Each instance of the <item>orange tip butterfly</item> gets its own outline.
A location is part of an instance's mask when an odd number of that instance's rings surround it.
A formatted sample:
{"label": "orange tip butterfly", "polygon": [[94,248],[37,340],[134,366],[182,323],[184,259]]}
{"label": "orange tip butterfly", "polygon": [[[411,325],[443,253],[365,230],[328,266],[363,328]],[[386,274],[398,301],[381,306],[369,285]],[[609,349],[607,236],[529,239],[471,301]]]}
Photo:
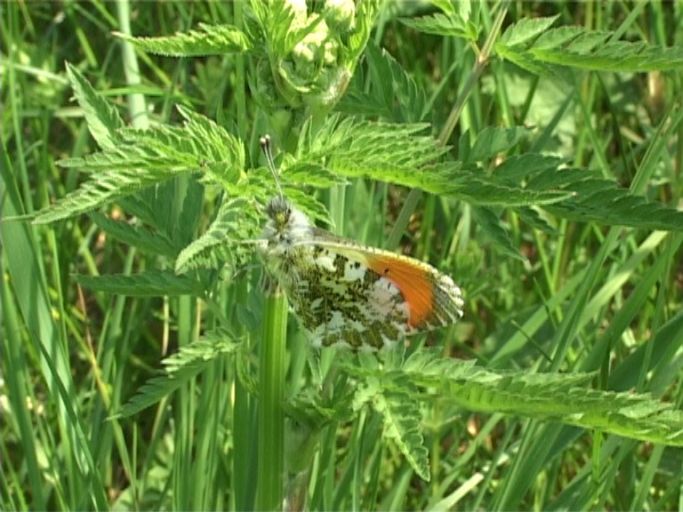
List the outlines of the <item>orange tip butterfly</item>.
{"label": "orange tip butterfly", "polygon": [[274,274],[285,291],[298,317],[308,333],[314,347],[342,346],[358,350],[375,350],[393,346],[406,336],[452,324],[462,316],[463,299],[461,290],[450,278],[424,262],[391,252],[359,244],[351,240],[336,236],[315,226],[304,213],[293,207],[284,197],[271,153],[269,136],[261,137],[261,145],[280,194],[268,202],[266,209],[268,218],[261,240],[260,249],[270,271]]}

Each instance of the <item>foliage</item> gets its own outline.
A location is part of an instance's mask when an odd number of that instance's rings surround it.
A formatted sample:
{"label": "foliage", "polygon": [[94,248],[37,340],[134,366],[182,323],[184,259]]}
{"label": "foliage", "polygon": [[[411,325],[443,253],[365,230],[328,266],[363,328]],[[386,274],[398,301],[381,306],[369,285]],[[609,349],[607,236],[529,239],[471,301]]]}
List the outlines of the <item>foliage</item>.
{"label": "foliage", "polygon": [[[10,419],[2,428],[0,503],[6,509],[151,508],[255,508],[368,509],[675,508],[680,496],[682,325],[679,267],[683,222],[680,200],[681,110],[674,100],[681,85],[663,72],[681,67],[682,43],[666,31],[683,15],[677,7],[637,4],[614,26],[615,4],[583,6],[571,20],[569,5],[543,6],[541,18],[529,6],[435,0],[428,5],[333,1],[256,0],[247,4],[139,5],[133,17],[121,1],[116,21],[103,5],[87,15],[80,5],[64,6],[63,15],[81,52],[56,42],[66,69],[56,68],[38,34],[64,38],[56,18],[10,5],[5,29],[16,38],[1,63],[3,147],[0,161],[3,333],[7,342],[0,345],[0,413]],[[402,249],[452,274],[468,295],[462,323],[412,340],[408,348],[371,354],[311,349],[296,320],[287,321],[286,300],[254,261],[267,203],[279,188],[261,161],[256,142],[262,132],[272,133],[284,195],[314,220],[366,244]],[[99,34],[114,29],[123,50],[124,78]],[[642,98],[641,72],[651,72],[652,97]],[[77,102],[76,110],[63,107],[67,83]],[[135,38],[127,27],[129,18],[149,35]],[[140,58],[144,82],[133,78]],[[189,60],[156,59],[145,52]],[[100,149],[91,149],[85,129]],[[129,100],[126,116],[119,95]]]}

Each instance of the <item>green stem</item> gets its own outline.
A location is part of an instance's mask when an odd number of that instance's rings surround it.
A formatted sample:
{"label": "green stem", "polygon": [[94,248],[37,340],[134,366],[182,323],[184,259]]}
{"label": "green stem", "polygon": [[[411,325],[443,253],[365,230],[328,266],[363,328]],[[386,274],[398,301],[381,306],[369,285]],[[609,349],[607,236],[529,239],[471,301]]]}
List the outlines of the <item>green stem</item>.
{"label": "green stem", "polygon": [[[127,84],[131,86],[138,86],[141,82],[138,61],[133,47],[131,43],[127,41],[121,41],[122,55],[122,61]],[[139,93],[129,93],[127,96],[129,109],[133,126],[137,128],[144,129],[148,128],[149,124],[145,99],[143,95]],[[130,4],[128,0],[118,0],[116,3],[116,8],[120,31],[127,35],[131,35],[130,18]]]}
{"label": "green stem", "polygon": [[[496,17],[486,40],[480,52],[476,57],[474,66],[458,96],[449,116],[438,137],[438,144],[443,147],[447,144],[462,113],[467,100],[488,63],[507,11],[507,8],[501,8]],[[391,249],[393,244],[397,244],[406,228],[409,220],[421,198],[422,193],[421,189],[412,189],[408,194],[398,218],[391,231],[387,248]]]}
{"label": "green stem", "polygon": [[266,292],[264,312],[263,336],[260,348],[258,430],[258,482],[256,504],[257,510],[281,510],[284,493],[284,415],[283,408],[286,362],[285,356],[287,317],[287,298],[277,286]]}

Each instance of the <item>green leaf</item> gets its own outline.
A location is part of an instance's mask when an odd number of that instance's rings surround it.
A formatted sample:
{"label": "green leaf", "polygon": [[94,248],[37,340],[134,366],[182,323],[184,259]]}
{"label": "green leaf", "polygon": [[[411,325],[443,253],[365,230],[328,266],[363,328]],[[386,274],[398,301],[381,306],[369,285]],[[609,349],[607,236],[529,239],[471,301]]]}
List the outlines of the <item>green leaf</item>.
{"label": "green leaf", "polygon": [[[556,157],[529,153],[524,155],[510,157],[495,169],[493,176],[504,183],[514,184],[526,180],[526,191],[554,190],[568,193],[566,200],[544,206],[546,210],[560,217],[578,221],[593,221],[603,224],[645,228],[649,229],[678,231],[683,230],[683,212],[674,209],[634,194],[613,181],[605,179],[595,171],[571,168],[562,168],[564,161]],[[522,213],[527,221],[539,227],[547,223],[527,210]]]}
{"label": "green leaf", "polygon": [[679,211],[656,202],[652,202],[641,196],[632,194],[629,190],[618,186],[615,182],[603,178],[595,172],[577,169],[559,169],[553,172],[545,172],[534,177],[528,183],[528,188],[545,190],[549,188],[572,192],[571,197],[560,203],[546,206],[545,209],[556,215],[576,221],[593,221],[604,224],[625,226],[658,230],[683,231],[683,212]]}
{"label": "green leaf", "polygon": [[83,286],[92,290],[128,296],[145,297],[189,295],[202,295],[204,287],[202,283],[186,275],[177,275],[171,271],[157,270],[150,270],[135,274],[128,275],[114,274],[97,276],[79,275],[75,276],[76,281]]}
{"label": "green leaf", "polygon": [[[476,204],[510,206],[554,203],[566,199],[572,192],[556,190],[530,190],[509,184],[481,172],[462,168],[460,162],[441,162],[442,157],[448,148],[439,147],[433,137],[419,134],[429,126],[425,124],[398,124],[362,121],[349,118],[340,121],[338,117],[334,117],[313,137],[302,132],[297,152],[301,161],[313,165],[321,165],[335,173],[349,177],[365,177],[409,187],[415,187],[436,194],[450,194]],[[485,135],[485,140],[490,141],[492,148],[503,148],[523,135],[523,130],[491,130],[492,137]],[[483,142],[479,154],[484,155],[487,150]],[[496,141],[495,133],[500,135]]]}
{"label": "green leaf", "polygon": [[517,183],[530,176],[536,175],[541,173],[554,171],[565,162],[564,160],[555,156],[545,155],[534,153],[527,153],[520,155],[513,155],[508,157],[498,166],[494,169],[494,175],[501,180],[510,183]]}
{"label": "green leaf", "polygon": [[487,176],[482,171],[477,172],[467,169],[457,169],[457,163],[451,163],[452,169],[449,174],[445,174],[445,180],[440,185],[439,189],[441,193],[447,193],[471,203],[475,204],[493,206],[516,207],[535,205],[546,205],[560,203],[571,197],[573,192],[551,188],[539,189],[525,188],[518,185],[512,185],[496,178],[495,176]]}
{"label": "green leaf", "polygon": [[519,144],[521,140],[529,135],[532,130],[519,126],[509,128],[495,127],[486,127],[478,134],[474,143],[469,152],[467,162],[473,162],[482,161],[497,155],[503,153]]}
{"label": "green leaf", "polygon": [[559,14],[554,16],[529,19],[530,18],[524,18],[509,26],[500,38],[498,44],[510,47],[517,46],[539,36],[548,30],[560,16]]}
{"label": "green leaf", "polygon": [[395,443],[418,475],[425,481],[430,481],[429,453],[424,444],[424,440],[420,427],[422,419],[419,404],[414,394],[410,393],[408,389],[404,390],[375,394],[373,404],[375,409],[382,414],[384,422],[384,435]]}
{"label": "green leaf", "polygon": [[245,241],[254,239],[259,230],[260,218],[256,213],[256,209],[246,200],[238,197],[224,201],[220,208],[216,217],[205,233],[182,250],[178,256],[175,267],[177,273],[182,273],[191,269],[204,268],[219,268],[227,264],[236,265],[240,258],[253,251],[255,244],[244,244]]}
{"label": "green leaf", "polygon": [[465,22],[454,12],[450,15],[438,13],[432,15],[415,18],[399,18],[399,21],[403,24],[420,32],[443,36],[450,36],[462,38],[471,41],[476,41],[478,37],[478,29],[471,23]]}
{"label": "green leaf", "polygon": [[115,145],[114,132],[125,125],[117,110],[100,95],[94,89],[77,68],[67,62],[66,67],[68,77],[79,105],[83,110],[89,131],[100,147],[104,149],[110,149]]}
{"label": "green leaf", "polygon": [[503,413],[557,421],[585,428],[601,430],[630,438],[676,446],[683,446],[683,412],[674,409],[671,404],[660,402],[649,395],[591,389],[584,386],[593,378],[593,374],[530,374],[526,371],[490,372],[469,362],[442,358],[438,353],[429,351],[418,351],[409,357],[400,369],[389,372],[386,378],[401,382],[406,380],[421,388],[436,388],[438,396],[452,401],[460,406],[471,410]]}
{"label": "green leaf", "polygon": [[597,71],[630,72],[644,72],[674,70],[683,66],[683,46],[668,47],[620,41],[597,45],[593,48],[585,49],[578,45],[564,49],[530,49],[531,54],[539,61],[565,66]]}
{"label": "green leaf", "polygon": [[91,210],[117,199],[131,194],[145,187],[162,182],[180,173],[204,172],[210,180],[225,184],[237,182],[241,177],[245,161],[244,149],[240,141],[208,118],[179,107],[180,112],[186,120],[184,127],[158,126],[145,130],[124,128],[117,131],[115,145],[103,151],[80,158],[65,159],[59,162],[62,167],[86,169],[92,173],[91,179],[53,205],[37,213],[35,223],[51,222]]}
{"label": "green leaf", "polygon": [[296,162],[289,165],[283,163],[280,167],[280,175],[285,181],[293,183],[305,183],[307,186],[319,188],[328,188],[333,186],[346,184],[346,180],[342,177],[335,175],[321,164],[305,162]]}
{"label": "green leaf", "polygon": [[161,255],[169,257],[173,257],[177,254],[177,250],[169,239],[164,235],[141,226],[133,225],[123,221],[115,221],[99,213],[94,212],[90,214],[91,219],[104,231],[113,238],[151,254]]}
{"label": "green leaf", "polygon": [[556,18],[539,18],[537,19],[523,19],[509,27],[494,48],[499,55],[536,74],[554,74],[553,66],[566,67],[598,71],[629,72],[642,72],[671,70],[683,67],[683,46],[662,47],[641,42],[613,41],[611,32],[597,31],[590,31],[580,27],[564,27],[548,29]]}
{"label": "green leaf", "polygon": [[34,223],[48,223],[67,218],[71,216],[86,212],[108,203],[119,197],[131,194],[147,186],[164,181],[173,175],[163,170],[154,169],[141,172],[135,169],[122,169],[99,174],[84,183],[77,189],[47,208],[39,211],[34,219]]}
{"label": "green leaf", "polygon": [[380,115],[386,120],[396,122],[420,122],[428,100],[423,88],[418,86],[412,76],[384,49],[381,49],[371,43],[366,50],[367,68],[370,78],[369,92],[365,81],[354,81],[355,87],[350,89],[338,106],[339,110],[355,114]]}
{"label": "green leaf", "polygon": [[191,30],[187,32],[178,32],[174,35],[162,37],[134,37],[118,32],[113,32],[116,36],[128,41],[138,48],[147,52],[169,56],[179,57],[217,55],[246,51],[251,49],[252,45],[247,35],[232,25],[211,25],[199,23],[199,30]]}
{"label": "green leaf", "polygon": [[332,172],[349,177],[364,177],[411,186],[428,186],[432,174],[420,168],[434,164],[448,150],[439,146],[431,136],[417,135],[429,126],[425,124],[396,124],[377,122],[359,121],[349,117],[340,121],[339,116],[332,116],[314,138],[302,137],[299,142],[298,153],[302,162],[321,163]]}
{"label": "green leaf", "polygon": [[197,375],[219,357],[225,354],[232,354],[238,351],[241,346],[233,337],[223,331],[216,331],[203,339],[183,347],[175,354],[161,361],[165,368],[163,373],[147,381],[129,401],[118,410],[112,417],[116,418],[130,416],[158,402],[163,398],[181,387]]}
{"label": "green leaf", "polygon": [[476,222],[477,229],[481,230],[486,237],[493,242],[495,248],[508,257],[523,261],[527,261],[513,244],[508,232],[503,226],[499,218],[491,209],[479,206],[472,209],[473,215]]}

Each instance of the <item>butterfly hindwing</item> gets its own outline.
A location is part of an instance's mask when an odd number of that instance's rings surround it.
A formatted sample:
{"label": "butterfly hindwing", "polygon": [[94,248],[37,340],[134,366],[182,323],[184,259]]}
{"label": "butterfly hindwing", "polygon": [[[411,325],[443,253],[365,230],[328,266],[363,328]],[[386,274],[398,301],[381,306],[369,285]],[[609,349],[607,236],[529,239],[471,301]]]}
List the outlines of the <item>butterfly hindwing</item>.
{"label": "butterfly hindwing", "polygon": [[281,274],[283,283],[298,315],[309,332],[315,346],[347,345],[353,348],[370,347],[375,349],[394,344],[406,335],[452,323],[461,316],[462,300],[460,291],[453,281],[430,266],[417,260],[378,249],[363,246],[315,228],[313,239],[298,242],[287,267]]}

